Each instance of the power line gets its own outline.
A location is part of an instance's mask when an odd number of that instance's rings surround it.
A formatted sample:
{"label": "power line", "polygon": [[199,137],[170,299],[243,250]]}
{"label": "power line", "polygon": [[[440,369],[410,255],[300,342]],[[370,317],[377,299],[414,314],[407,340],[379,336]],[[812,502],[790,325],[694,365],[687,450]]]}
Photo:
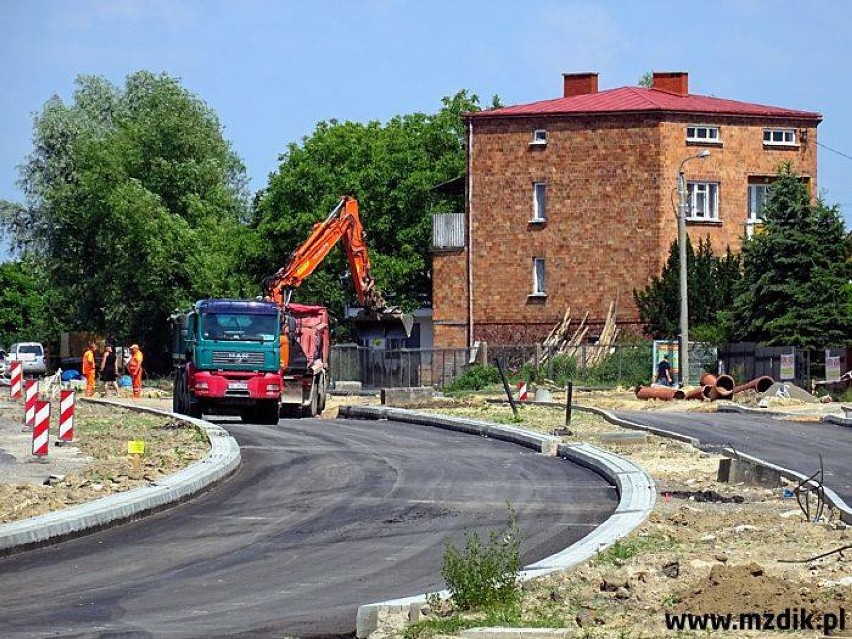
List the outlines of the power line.
{"label": "power line", "polygon": [[817,141],[817,146],[824,148],[845,158],[852,160],[852,156],[830,147]]}

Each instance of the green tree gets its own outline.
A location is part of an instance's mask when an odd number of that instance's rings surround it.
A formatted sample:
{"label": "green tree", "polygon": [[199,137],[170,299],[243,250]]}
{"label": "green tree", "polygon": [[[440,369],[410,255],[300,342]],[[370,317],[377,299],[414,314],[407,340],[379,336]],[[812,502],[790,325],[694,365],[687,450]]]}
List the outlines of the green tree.
{"label": "green tree", "polygon": [[20,168],[25,204],[16,208],[5,205],[2,220],[18,252],[44,265],[45,274],[58,293],[57,314],[66,328],[111,332],[121,337],[146,342],[151,356],[165,348],[166,317],[174,309],[200,297],[240,292],[248,283],[234,276],[236,259],[250,242],[246,232],[247,204],[244,167],[222,135],[221,125],[213,111],[172,77],[141,71],[128,76],[123,87],[118,88],[99,76],[80,76],[70,105],[54,95],[34,120],[33,150]]}
{"label": "green tree", "polygon": [[[478,98],[464,91],[443,99],[442,108],[435,114],[418,113],[393,117],[388,123],[320,122],[313,133],[298,143],[289,144],[267,187],[257,196],[253,224],[259,234],[255,251],[247,254],[246,270],[258,279],[284,265],[292,251],[306,238],[313,224],[323,219],[343,194],[357,197],[365,229],[374,278],[388,302],[410,309],[418,306],[431,295],[429,256],[431,244],[431,212],[457,210],[461,203],[431,191],[433,186],[464,174],[464,132],[461,113],[478,110]],[[295,294],[297,300],[324,304],[339,309],[345,301],[355,302],[351,285],[341,286],[347,267],[343,250],[333,251],[324,263]]]}
{"label": "green tree", "polygon": [[837,207],[828,207],[821,201],[812,202],[808,188],[788,163],[781,166],[772,189],[772,194],[763,211],[764,229],[743,245],[744,278],[738,288],[734,311],[734,321],[739,339],[754,341],[767,345],[786,345],[816,348],[847,345],[852,337],[852,316],[849,311],[849,298],[845,288],[850,278],[850,268],[847,262],[844,228]]}
{"label": "green tree", "polygon": [[[728,248],[724,257],[719,258],[714,255],[709,237],[699,240],[698,251],[694,250],[688,235],[686,246],[689,319],[692,337],[703,340],[724,341],[726,323],[724,315],[732,310],[735,287],[741,276],[741,259]],[[679,291],[679,259],[677,241],[671,244],[670,253],[660,275],[653,278],[644,290],[634,290],[634,297],[645,331],[658,339],[672,338],[679,335],[680,296]]]}
{"label": "green tree", "polygon": [[54,342],[58,336],[59,328],[54,314],[55,296],[41,269],[36,264],[21,262],[0,263],[0,345],[7,347],[14,342],[25,341]]}
{"label": "green tree", "polygon": [[646,71],[642,76],[638,82],[638,86],[647,88],[651,88],[653,85],[653,71]]}

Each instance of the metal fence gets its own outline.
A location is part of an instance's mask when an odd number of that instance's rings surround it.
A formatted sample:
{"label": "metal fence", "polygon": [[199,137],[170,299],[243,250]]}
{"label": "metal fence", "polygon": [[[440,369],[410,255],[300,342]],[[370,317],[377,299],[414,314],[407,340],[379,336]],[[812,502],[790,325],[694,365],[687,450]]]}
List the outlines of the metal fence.
{"label": "metal fence", "polygon": [[[813,350],[789,346],[761,347],[752,342],[727,344],[719,349],[719,358],[725,373],[732,375],[737,382],[747,381],[763,375],[771,376],[776,380],[782,380],[781,355],[794,355],[794,368],[793,383],[803,388],[810,390],[813,380],[825,378],[825,349]],[[840,358],[841,373],[848,368],[846,349],[828,349],[830,354]]]}
{"label": "metal fence", "polygon": [[360,381],[366,388],[431,386],[441,388],[461,375],[475,359],[477,349],[459,348],[415,349],[372,349],[352,344],[332,346],[330,356],[330,367],[332,381]]}
{"label": "metal fence", "polygon": [[492,365],[497,358],[502,360],[508,373],[514,377],[522,377],[528,381],[564,383],[569,379],[577,382],[604,385],[649,383],[653,367],[650,342],[638,342],[633,344],[620,344],[608,347],[590,345],[580,346],[573,356],[553,356],[534,344],[492,346],[484,345],[478,348],[406,349],[372,349],[352,344],[332,346],[330,358],[331,377],[333,381],[360,381],[366,388],[428,386],[442,388],[460,376],[475,362],[487,362]]}

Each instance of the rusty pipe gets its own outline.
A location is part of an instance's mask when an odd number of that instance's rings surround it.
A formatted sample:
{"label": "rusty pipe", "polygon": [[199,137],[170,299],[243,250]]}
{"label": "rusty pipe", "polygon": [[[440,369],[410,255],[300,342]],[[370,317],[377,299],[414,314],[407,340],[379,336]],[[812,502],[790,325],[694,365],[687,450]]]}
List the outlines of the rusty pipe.
{"label": "rusty pipe", "polygon": [[707,385],[711,386],[715,385],[717,381],[717,377],[711,373],[703,373],[700,378],[700,384],[702,387]]}
{"label": "rusty pipe", "polygon": [[710,399],[711,394],[713,386],[709,385],[704,385],[701,390],[702,390],[703,397],[707,399]]}
{"label": "rusty pipe", "polygon": [[638,399],[648,400],[649,399],[657,399],[665,401],[669,401],[673,399],[684,399],[685,395],[684,391],[668,387],[660,386],[638,386],[635,392]]}
{"label": "rusty pipe", "polygon": [[698,387],[690,391],[685,394],[685,399],[690,400],[699,400],[703,401],[705,398],[702,387]]}
{"label": "rusty pipe", "polygon": [[736,384],[734,379],[728,375],[720,375],[717,379],[716,384],[711,389],[710,398],[711,400],[730,399]]}
{"label": "rusty pipe", "polygon": [[766,392],[774,383],[774,379],[769,376],[760,376],[745,384],[735,386],[732,392],[737,393],[747,390],[754,389],[756,392],[761,394]]}

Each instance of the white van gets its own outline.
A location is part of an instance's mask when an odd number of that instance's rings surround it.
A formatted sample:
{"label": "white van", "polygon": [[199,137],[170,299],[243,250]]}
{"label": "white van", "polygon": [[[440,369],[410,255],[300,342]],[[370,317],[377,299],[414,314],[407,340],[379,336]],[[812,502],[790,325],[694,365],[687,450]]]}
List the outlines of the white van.
{"label": "white van", "polygon": [[12,344],[6,356],[7,361],[21,361],[23,373],[26,374],[42,375],[46,373],[46,366],[44,349],[41,343],[33,342],[24,342]]}

